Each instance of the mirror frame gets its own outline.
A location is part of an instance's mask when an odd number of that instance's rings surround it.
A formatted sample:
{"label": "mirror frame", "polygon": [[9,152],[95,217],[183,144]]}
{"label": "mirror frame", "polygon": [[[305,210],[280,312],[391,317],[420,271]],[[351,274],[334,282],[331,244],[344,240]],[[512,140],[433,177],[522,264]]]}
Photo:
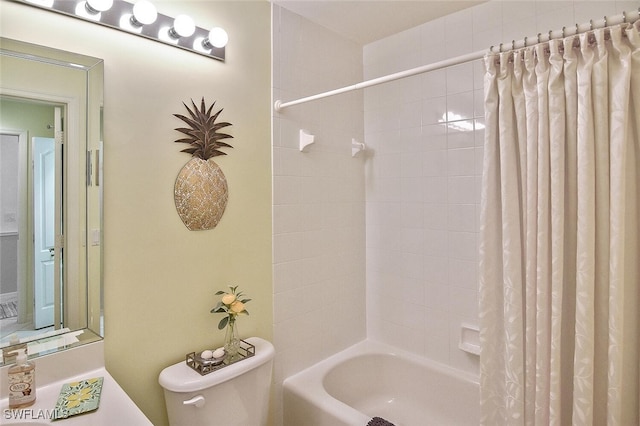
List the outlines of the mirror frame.
{"label": "mirror frame", "polygon": [[[79,227],[74,238],[78,254],[78,268],[77,283],[65,283],[77,287],[80,303],[84,301],[84,325],[66,332],[54,332],[30,339],[23,339],[17,344],[2,347],[0,366],[5,365],[15,357],[6,355],[18,347],[28,347],[29,359],[101,340],[104,336],[103,297],[103,138],[104,61],[100,59],[16,40],[0,37],[0,55],[73,69],[77,74],[78,70],[84,71],[85,97],[81,101],[86,103],[78,112],[85,110],[75,120],[79,123],[77,135],[78,146],[73,148],[78,162],[76,174],[81,181],[84,177],[84,190],[78,190],[78,222],[73,224]],[[13,97],[19,97],[24,88],[13,89],[0,79],[0,93]],[[71,225],[65,222],[65,247],[68,243],[67,229]],[[73,303],[79,300],[64,299],[65,304]]]}

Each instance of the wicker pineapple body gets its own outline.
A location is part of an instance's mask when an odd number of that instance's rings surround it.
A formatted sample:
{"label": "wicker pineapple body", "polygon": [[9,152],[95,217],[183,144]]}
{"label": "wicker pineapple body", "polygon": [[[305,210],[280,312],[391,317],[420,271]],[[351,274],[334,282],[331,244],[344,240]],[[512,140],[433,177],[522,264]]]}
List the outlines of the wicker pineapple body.
{"label": "wicker pineapple body", "polygon": [[217,131],[231,124],[226,122],[215,122],[222,110],[210,115],[215,102],[207,110],[203,97],[200,111],[193,102],[193,110],[186,106],[191,118],[177,114],[173,114],[188,124],[191,128],[181,128],[175,129],[189,137],[175,141],[179,143],[188,143],[190,147],[181,151],[190,153],[193,157],[180,171],[176,179],[174,190],[174,199],[177,211],[182,221],[189,230],[206,230],[214,228],[219,222],[226,208],[228,197],[228,185],[224,174],[218,165],[213,161],[213,157],[226,154],[218,149],[232,146],[220,140],[233,137]]}
{"label": "wicker pineapple body", "polygon": [[180,171],[175,182],[174,193],[175,205],[180,218],[189,230],[205,230],[214,228],[220,220],[226,208],[228,197],[228,188],[226,179],[220,167],[212,160],[203,160],[199,158],[192,158]]}

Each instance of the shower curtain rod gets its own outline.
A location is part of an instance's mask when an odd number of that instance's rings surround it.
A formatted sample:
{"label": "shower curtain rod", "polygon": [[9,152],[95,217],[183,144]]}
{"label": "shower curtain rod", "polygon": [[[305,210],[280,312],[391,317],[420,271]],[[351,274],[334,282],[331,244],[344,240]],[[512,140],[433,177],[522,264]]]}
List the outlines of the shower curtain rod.
{"label": "shower curtain rod", "polygon": [[479,51],[434,63],[403,71],[365,81],[348,86],[299,99],[283,103],[279,100],[275,101],[274,107],[276,111],[295,105],[339,94],[369,87],[411,76],[427,72],[480,59],[490,51],[486,50]]}
{"label": "shower curtain rod", "polygon": [[314,95],[286,102],[277,99],[274,104],[275,111],[279,112],[284,108],[344,93],[377,85],[427,72],[482,59],[486,54],[503,52],[546,42],[552,39],[562,38],[590,31],[597,28],[602,28],[623,23],[633,23],[640,18],[640,7],[637,11],[631,12],[631,17],[627,11],[612,17],[606,16],[599,20],[592,20],[588,23],[575,26],[545,33],[539,33],[535,36],[529,37],[506,44],[502,43],[496,47],[491,46],[491,48],[463,55],[426,65],[368,80],[351,85]]}

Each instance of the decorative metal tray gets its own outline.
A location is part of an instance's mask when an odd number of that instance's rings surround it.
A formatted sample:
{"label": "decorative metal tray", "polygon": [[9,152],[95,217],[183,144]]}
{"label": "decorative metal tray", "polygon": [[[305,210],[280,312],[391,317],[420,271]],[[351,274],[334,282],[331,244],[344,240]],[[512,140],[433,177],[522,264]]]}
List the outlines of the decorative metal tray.
{"label": "decorative metal tray", "polygon": [[204,359],[200,357],[200,355],[193,352],[186,355],[186,364],[200,374],[205,375],[213,372],[251,357],[255,355],[255,346],[249,343],[244,340],[240,340],[240,345],[237,358],[233,360],[229,359],[225,356],[218,359]]}

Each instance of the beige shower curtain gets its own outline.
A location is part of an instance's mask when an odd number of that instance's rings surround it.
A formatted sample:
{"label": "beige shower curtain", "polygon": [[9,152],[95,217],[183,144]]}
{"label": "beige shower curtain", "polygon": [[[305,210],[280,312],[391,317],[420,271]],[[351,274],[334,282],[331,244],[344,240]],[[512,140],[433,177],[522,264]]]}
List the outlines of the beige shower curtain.
{"label": "beige shower curtain", "polygon": [[624,24],[501,54],[486,56],[485,97],[486,129],[481,212],[480,275],[481,405],[482,425],[640,425],[640,87],[640,20],[633,25]]}

